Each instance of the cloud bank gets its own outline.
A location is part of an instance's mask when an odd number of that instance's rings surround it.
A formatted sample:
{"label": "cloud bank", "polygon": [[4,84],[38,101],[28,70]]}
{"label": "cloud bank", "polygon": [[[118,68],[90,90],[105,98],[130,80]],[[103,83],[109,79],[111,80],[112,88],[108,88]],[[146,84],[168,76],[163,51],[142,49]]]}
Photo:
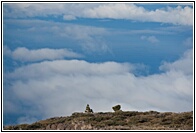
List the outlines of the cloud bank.
{"label": "cloud bank", "polygon": [[11,56],[13,59],[18,60],[24,62],[30,62],[46,60],[51,60],[67,58],[80,58],[83,56],[79,54],[71,51],[67,49],[53,49],[45,48],[34,50],[30,50],[24,47],[19,47],[12,51],[6,46],[4,46],[4,55]]}
{"label": "cloud bank", "polygon": [[72,3],[52,3],[54,4],[44,3],[41,4],[37,3],[23,3],[17,4],[19,3],[16,3],[12,4],[6,4],[4,5],[10,7],[5,9],[4,10],[5,16],[11,18],[19,18],[39,16],[58,15],[62,16],[66,20],[73,20],[77,18],[77,17],[82,18],[98,18],[103,19],[107,18],[116,19],[124,19],[140,21],[153,22],[170,23],[180,25],[193,25],[193,8],[190,6],[182,6],[179,4],[178,6],[174,7],[167,6],[166,8],[162,8],[154,10],[148,10],[143,7],[144,6],[134,4],[134,3],[99,3],[87,3],[83,4],[79,3],[74,4]]}
{"label": "cloud bank", "polygon": [[158,22],[169,23],[187,25],[192,25],[193,23],[193,9],[187,6],[183,8],[181,6],[177,6],[176,8],[169,7],[166,9],[158,9],[150,11],[147,10],[141,6],[137,6],[134,4],[108,4],[106,5],[101,5],[92,9],[90,9],[86,11],[85,12],[86,15],[93,18],[107,18],[124,19],[128,19],[141,21]]}
{"label": "cloud bank", "polygon": [[[112,111],[111,107],[117,104],[122,104],[122,110],[133,110],[144,111],[148,110],[167,111],[173,111],[180,112],[193,110],[193,74],[188,70],[192,70],[192,50],[189,50],[178,60],[174,62],[166,62],[159,68],[165,72],[159,74],[155,74],[146,76],[135,76],[133,72],[135,67],[134,64],[113,62],[97,63],[92,63],[80,60],[65,60],[45,61],[43,62],[30,64],[16,69],[12,72],[4,74],[5,78],[5,81],[12,81],[9,85],[4,88],[4,93],[11,94],[13,96],[4,95],[4,113],[13,113],[17,110],[21,110],[22,117],[18,119],[18,123],[22,120],[29,121],[26,119],[32,120],[39,119],[41,113],[41,119],[54,116],[69,115],[74,112],[83,112],[87,103],[92,107],[95,112],[104,111]],[[185,68],[183,64],[187,64]]]}

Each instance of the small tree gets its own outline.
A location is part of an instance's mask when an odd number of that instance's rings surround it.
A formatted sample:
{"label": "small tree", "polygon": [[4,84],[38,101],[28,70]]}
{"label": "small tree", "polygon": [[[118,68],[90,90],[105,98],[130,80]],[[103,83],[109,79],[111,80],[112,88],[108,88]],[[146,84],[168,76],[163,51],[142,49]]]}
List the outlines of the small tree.
{"label": "small tree", "polygon": [[111,108],[116,112],[116,111],[120,111],[121,106],[119,105],[117,105]]}

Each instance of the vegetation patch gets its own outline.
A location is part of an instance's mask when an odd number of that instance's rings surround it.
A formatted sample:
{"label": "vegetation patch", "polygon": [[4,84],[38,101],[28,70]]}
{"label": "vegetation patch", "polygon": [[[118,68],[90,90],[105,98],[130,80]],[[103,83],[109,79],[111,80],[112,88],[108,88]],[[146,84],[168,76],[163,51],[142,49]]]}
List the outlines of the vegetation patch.
{"label": "vegetation patch", "polygon": [[81,130],[79,129],[85,130],[83,129],[90,130],[192,130],[193,128],[193,111],[189,112],[177,113],[168,112],[162,113],[154,111],[143,112],[131,111],[122,111],[118,110],[120,111],[110,112],[104,112],[94,113],[90,112],[86,113],[74,113],[70,116],[64,117],[55,117],[48,119],[39,121],[32,124],[23,124],[12,126],[6,126],[5,125],[4,130],[43,130],[48,129],[55,130],[76,130],[74,129]]}

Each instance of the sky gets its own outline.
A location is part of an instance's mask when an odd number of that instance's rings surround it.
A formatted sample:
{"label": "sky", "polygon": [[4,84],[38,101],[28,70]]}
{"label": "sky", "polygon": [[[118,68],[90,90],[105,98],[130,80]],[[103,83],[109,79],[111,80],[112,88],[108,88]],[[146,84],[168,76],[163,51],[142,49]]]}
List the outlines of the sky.
{"label": "sky", "polygon": [[113,112],[112,107],[118,104],[120,104],[123,111],[146,111],[153,110],[163,112],[171,111],[178,112],[193,111],[193,11],[193,3],[171,3],[167,2],[161,3],[140,2],[136,3],[126,2],[117,3],[111,2],[97,3],[38,3],[4,2],[3,5],[3,125],[30,123],[47,118],[59,116],[68,116],[75,112],[84,112],[86,106],[88,103],[94,112]]}

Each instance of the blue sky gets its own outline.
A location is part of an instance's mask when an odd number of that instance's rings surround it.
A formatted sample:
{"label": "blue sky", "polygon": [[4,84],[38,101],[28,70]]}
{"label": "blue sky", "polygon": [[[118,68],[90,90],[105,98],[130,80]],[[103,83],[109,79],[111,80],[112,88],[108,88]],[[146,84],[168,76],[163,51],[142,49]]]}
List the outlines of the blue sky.
{"label": "blue sky", "polygon": [[193,8],[192,3],[120,3],[10,3],[3,3],[3,112],[3,124],[29,123],[50,117],[70,115],[74,112],[83,112],[87,103],[97,112],[112,111],[112,105],[121,104],[123,110],[129,110],[146,111],[151,110],[180,112],[193,110],[193,13]]}

